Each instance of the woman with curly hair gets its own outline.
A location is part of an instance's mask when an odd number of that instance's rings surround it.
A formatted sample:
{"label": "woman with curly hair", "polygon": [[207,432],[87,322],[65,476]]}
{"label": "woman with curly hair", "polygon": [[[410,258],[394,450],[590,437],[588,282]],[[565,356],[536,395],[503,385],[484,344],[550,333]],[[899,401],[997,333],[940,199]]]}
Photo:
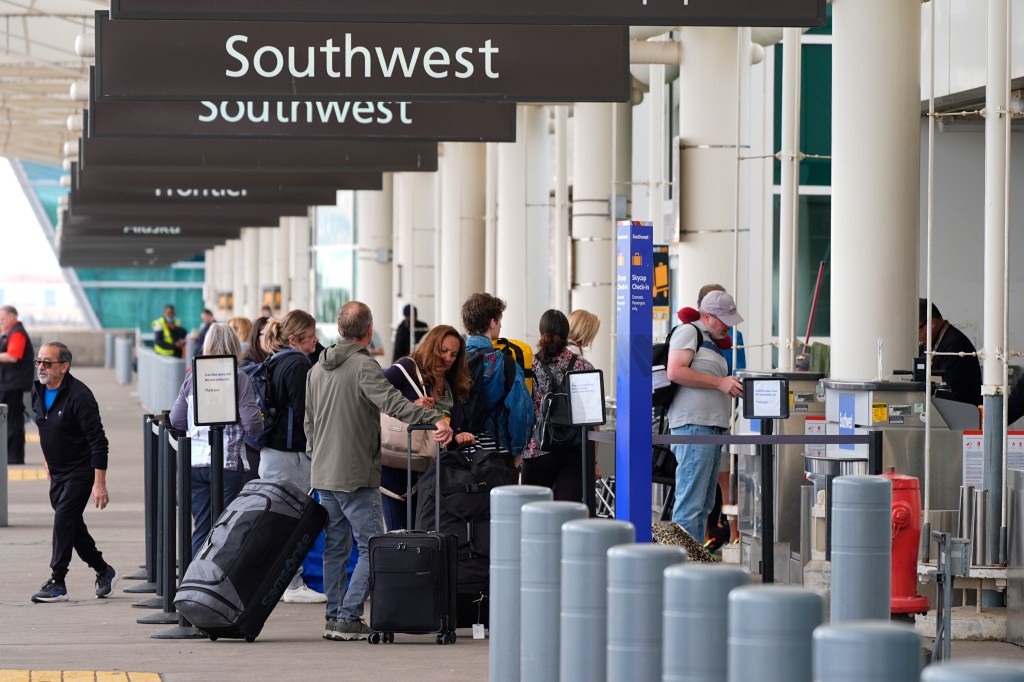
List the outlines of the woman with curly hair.
{"label": "woman with curly hair", "polygon": [[[468,394],[471,382],[466,360],[466,342],[453,326],[437,325],[428,331],[411,355],[400,359],[384,371],[385,377],[412,402],[423,407],[437,409],[450,417],[450,425],[455,433],[454,445],[462,445],[476,442],[473,434],[461,431],[464,418],[464,401]],[[407,479],[406,469],[382,465],[381,478],[383,508],[387,529],[392,530],[406,527],[405,496],[397,491],[406,491]],[[418,474],[414,472],[414,484]]]}

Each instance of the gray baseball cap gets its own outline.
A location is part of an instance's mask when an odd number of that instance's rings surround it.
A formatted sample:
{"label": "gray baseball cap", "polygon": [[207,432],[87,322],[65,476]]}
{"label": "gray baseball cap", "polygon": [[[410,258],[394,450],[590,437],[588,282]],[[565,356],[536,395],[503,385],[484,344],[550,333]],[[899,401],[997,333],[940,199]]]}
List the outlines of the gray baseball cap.
{"label": "gray baseball cap", "polygon": [[743,317],[739,314],[733,297],[728,293],[724,291],[710,291],[703,299],[701,303],[701,310],[711,314],[718,318],[725,324],[730,327],[735,326],[743,321]]}

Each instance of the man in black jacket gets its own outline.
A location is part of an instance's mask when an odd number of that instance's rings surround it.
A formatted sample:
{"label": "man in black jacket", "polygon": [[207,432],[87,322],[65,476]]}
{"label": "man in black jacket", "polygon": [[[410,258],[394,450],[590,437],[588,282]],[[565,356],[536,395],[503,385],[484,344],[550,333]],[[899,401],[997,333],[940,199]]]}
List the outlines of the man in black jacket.
{"label": "man in black jacket", "polygon": [[8,404],[8,413],[7,452],[8,464],[24,464],[25,459],[24,400],[24,393],[32,388],[33,376],[32,362],[34,355],[31,342],[24,328],[18,319],[18,313],[14,306],[0,306],[0,403]]}
{"label": "man in black jacket", "polygon": [[[938,355],[932,356],[931,364],[933,373],[939,373],[943,382],[950,388],[955,400],[977,406],[982,403],[981,389],[982,377],[981,370],[974,346],[964,333],[944,319],[936,306],[931,304],[932,326],[932,350],[937,353],[955,353],[962,352],[969,355],[960,356],[950,355]],[[923,355],[926,339],[928,306],[925,299],[919,299],[919,335],[920,351]]]}
{"label": "man in black jacket", "polygon": [[83,513],[90,498],[100,510],[110,502],[105,480],[109,447],[101,421],[97,403],[90,389],[69,373],[72,357],[70,350],[61,342],[49,342],[40,348],[36,362],[38,382],[34,385],[33,406],[46,468],[50,479],[50,501],[54,511],[52,575],[32,597],[33,602],[44,603],[68,600],[65,582],[73,549],[96,573],[96,598],[107,597],[118,580],[118,573],[102,557],[84,522]]}

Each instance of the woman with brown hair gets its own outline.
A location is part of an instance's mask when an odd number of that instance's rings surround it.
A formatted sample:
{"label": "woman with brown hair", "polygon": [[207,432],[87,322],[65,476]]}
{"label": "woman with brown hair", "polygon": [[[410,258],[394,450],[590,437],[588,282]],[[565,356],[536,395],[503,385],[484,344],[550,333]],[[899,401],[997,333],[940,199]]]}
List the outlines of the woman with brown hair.
{"label": "woman with brown hair", "polygon": [[[309,490],[311,478],[311,461],[306,451],[304,424],[307,374],[311,366],[308,356],[317,343],[316,321],[308,312],[293,309],[280,320],[270,319],[264,328],[265,347],[271,354],[265,362],[268,370],[268,396],[265,413],[266,442],[260,453],[259,473],[261,478],[273,481],[285,481],[304,491]],[[285,602],[310,603],[327,601],[325,595],[309,589],[301,580],[301,569],[293,578],[282,598]]]}
{"label": "woman with brown hair", "polygon": [[[564,377],[570,370],[593,370],[593,365],[567,347],[570,325],[565,315],[560,310],[550,309],[542,314],[539,324],[540,339],[533,360],[534,379],[533,392],[536,419],[540,419],[540,409],[545,397]],[[538,485],[553,488],[554,500],[579,501],[583,498],[582,481],[582,458],[580,450],[576,447],[569,450],[554,448],[544,451],[532,437],[523,455],[521,471],[523,484]]]}
{"label": "woman with brown hair", "polygon": [[[454,445],[473,444],[476,440],[473,434],[460,431],[464,417],[464,401],[468,394],[471,381],[466,361],[466,347],[464,338],[451,325],[437,325],[428,331],[411,355],[400,359],[384,371],[385,378],[411,401],[420,406],[436,409],[447,415],[455,435]],[[407,474],[404,468],[382,466],[381,476],[382,498],[386,526],[390,530],[405,527],[405,497],[397,492],[406,490]],[[419,473],[414,472],[414,485]]]}
{"label": "woman with brown hair", "polygon": [[251,335],[248,338],[248,344],[246,349],[244,350],[243,365],[255,363],[261,363],[266,360],[269,355],[265,341],[265,329],[269,321],[274,318],[266,316],[261,316],[256,319],[252,325]]}

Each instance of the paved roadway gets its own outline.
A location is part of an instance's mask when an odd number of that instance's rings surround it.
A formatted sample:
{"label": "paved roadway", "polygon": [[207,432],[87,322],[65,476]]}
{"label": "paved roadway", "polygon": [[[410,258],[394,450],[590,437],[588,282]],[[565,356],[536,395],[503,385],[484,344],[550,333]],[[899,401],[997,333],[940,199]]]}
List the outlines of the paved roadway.
{"label": "paved roadway", "polygon": [[[469,631],[460,630],[458,644],[438,647],[432,637],[398,636],[396,645],[373,647],[364,642],[337,642],[322,640],[323,605],[279,604],[255,644],[237,640],[155,640],[149,634],[167,626],[139,625],[136,619],[156,612],[131,606],[143,597],[123,593],[121,589],[135,581],[122,581],[108,600],[94,599],[94,573],[75,556],[67,581],[70,601],[56,604],[32,604],[29,598],[49,576],[52,519],[45,477],[37,474],[41,469],[41,452],[32,426],[25,467],[11,467],[9,527],[0,529],[0,680],[111,680],[147,682],[159,677],[166,682],[280,680],[311,679],[328,671],[339,676],[363,679],[474,681],[487,678],[488,652],[486,641],[471,639]],[[118,386],[110,370],[77,367],[73,372],[95,391],[112,450],[108,480],[112,503],[106,510],[87,509],[86,520],[103,554],[122,574],[134,572],[144,557],[142,471],[142,410],[131,387]],[[954,642],[954,657],[994,657],[1024,661],[1024,650],[1009,644]],[[73,675],[59,671],[117,671]]]}

